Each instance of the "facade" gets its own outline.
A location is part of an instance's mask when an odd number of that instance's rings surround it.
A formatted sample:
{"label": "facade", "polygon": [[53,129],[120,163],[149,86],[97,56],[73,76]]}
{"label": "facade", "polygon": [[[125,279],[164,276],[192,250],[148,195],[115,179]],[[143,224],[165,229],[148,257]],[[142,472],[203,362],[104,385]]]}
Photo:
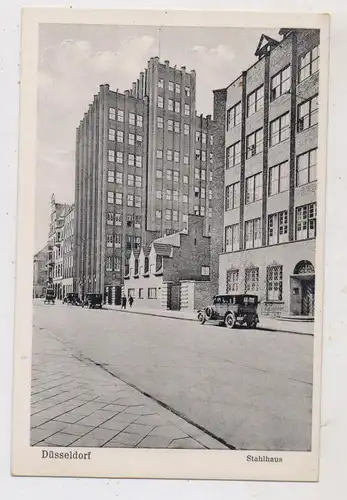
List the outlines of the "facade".
{"label": "facade", "polygon": [[188,291],[187,283],[202,283],[201,289],[209,289],[210,267],[210,237],[205,235],[205,222],[202,216],[189,215],[188,220],[189,229],[156,239],[149,245],[137,250],[132,251],[129,261],[129,272],[124,278],[123,292],[127,297],[133,296],[137,307],[161,308],[166,309],[181,309],[181,290]]}
{"label": "facade", "polygon": [[40,297],[44,295],[47,284],[48,275],[47,274],[47,268],[48,246],[46,245],[45,247],[34,255],[33,264],[33,297],[36,298]]}
{"label": "facade", "polygon": [[74,205],[70,206],[66,206],[64,213],[64,223],[62,231],[62,239],[63,237],[62,246],[63,274],[62,277],[62,295],[64,298],[66,294],[74,292],[75,287],[74,286],[74,229],[75,217],[74,219],[75,212]]}
{"label": "facade", "polygon": [[102,85],[77,129],[76,144],[75,207],[76,227],[75,238],[76,290],[81,296],[89,291],[102,292],[108,302],[119,304],[124,275],[128,274],[131,252],[149,244],[155,239],[187,228],[188,214],[203,215],[205,234],[210,231],[211,207],[212,126],[211,117],[197,115],[195,107],[195,71],[187,72],[185,68],[170,67],[169,62],[161,63],[158,58],[151,58],[146,69],[128,91],[122,93],[111,91],[108,85]]}
{"label": "facade", "polygon": [[220,293],[257,293],[261,301],[260,310],[261,314],[314,316],[316,213],[316,175],[318,138],[319,30],[283,29],[279,33],[282,38],[278,40],[262,35],[256,53],[259,60],[226,88],[214,92],[215,152],[213,197],[216,202],[213,213],[212,228],[212,263],[220,254],[218,274],[215,266],[212,270],[212,280],[218,279]]}

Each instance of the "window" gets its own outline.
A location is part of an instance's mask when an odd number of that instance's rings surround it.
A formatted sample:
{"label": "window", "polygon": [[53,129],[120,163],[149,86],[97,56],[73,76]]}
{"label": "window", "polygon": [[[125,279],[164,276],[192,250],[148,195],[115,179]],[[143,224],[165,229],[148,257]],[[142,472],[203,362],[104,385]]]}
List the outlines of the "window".
{"label": "window", "polygon": [[188,165],[189,163],[189,157],[185,155],[184,158],[184,164]]}
{"label": "window", "polygon": [[115,151],[113,150],[108,150],[108,161],[110,162],[114,162],[115,158]]}
{"label": "window", "polygon": [[184,135],[189,135],[190,133],[190,129],[189,124],[184,124]]}
{"label": "window", "polygon": [[106,264],[106,271],[111,271],[113,270],[112,265],[112,257],[107,257]]}
{"label": "window", "polygon": [[128,157],[128,165],[130,166],[134,166],[135,164],[135,156],[134,154],[130,154],[129,152]]}
{"label": "window", "polygon": [[156,219],[161,219],[162,217],[162,211],[158,209],[157,211],[156,209]]}
{"label": "window", "polygon": [[188,195],[184,194],[183,195],[182,197],[183,203],[188,203]]}
{"label": "window", "polygon": [[206,151],[202,150],[201,152],[201,156],[202,162],[206,162]]}
{"label": "window", "polygon": [[174,125],[175,133],[180,133],[180,123],[177,121],[175,121]]}
{"label": "window", "polygon": [[117,151],[117,153],[116,160],[117,164],[122,164],[123,162],[123,152],[119,151]]}
{"label": "window", "polygon": [[187,104],[185,104],[184,107],[184,114],[187,116],[191,115],[190,114],[190,106]]}
{"label": "window", "polygon": [[114,243],[115,248],[120,248],[121,246],[121,234],[115,234]]}
{"label": "window", "polygon": [[162,191],[160,190],[156,190],[156,199],[162,199]]}
{"label": "window", "polygon": [[250,220],[245,222],[245,249],[260,247],[262,242],[261,225],[261,218]]}
{"label": "window", "polygon": [[259,173],[255,175],[247,178],[246,181],[246,204],[248,204],[259,200],[262,199],[262,187],[263,189],[262,181],[262,173]]}
{"label": "window", "polygon": [[272,245],[289,241],[288,240],[288,211],[281,211],[281,212],[269,215],[268,220],[268,244]]}
{"label": "window", "polygon": [[122,215],[118,213],[116,213],[115,216],[115,225],[118,226],[122,226]]}
{"label": "window", "polygon": [[168,120],[168,131],[171,131],[169,132],[173,131],[173,120]]}
{"label": "window", "polygon": [[162,159],[163,157],[163,151],[158,149],[156,153],[156,157],[159,159]]}
{"label": "window", "polygon": [[141,146],[143,141],[143,137],[140,135],[136,135],[136,141],[137,145]]}
{"label": "window", "polygon": [[172,201],[172,191],[169,189],[167,189],[166,192],[166,198],[168,201]]}
{"label": "window", "polygon": [[317,124],[318,122],[318,96],[315,96],[303,103],[298,106],[298,118],[297,131],[300,132]]}
{"label": "window", "polygon": [[200,159],[201,161],[201,151],[198,149],[196,149],[195,155],[195,159],[199,161]]}
{"label": "window", "polygon": [[140,155],[136,155],[136,167],[141,168],[142,168],[142,157]]}
{"label": "window", "polygon": [[108,181],[109,183],[113,183],[114,181],[114,171],[112,170],[108,170]]}
{"label": "window", "polygon": [[279,265],[269,266],[267,269],[267,301],[282,301],[283,272],[283,267]]}
{"label": "window", "polygon": [[226,199],[225,204],[226,210],[230,210],[239,207],[240,203],[240,182],[237,182],[226,187]]}
{"label": "window", "polygon": [[204,199],[206,198],[206,189],[202,187],[201,188],[201,198]]}
{"label": "window", "polygon": [[173,192],[173,200],[174,202],[178,202],[178,198],[179,194],[178,196],[178,192],[179,191],[175,190]]}
{"label": "window", "polygon": [[134,227],[137,228],[141,228],[141,216],[139,215],[135,215],[135,220]]}
{"label": "window", "polygon": [[148,288],[148,298],[151,299],[157,299],[157,288]]}
{"label": "window", "polygon": [[210,267],[208,266],[202,266],[201,269],[201,275],[204,276],[209,276],[210,274]]}
{"label": "window", "polygon": [[200,188],[196,186],[194,189],[195,189],[195,197],[198,198],[199,198],[200,194]]}
{"label": "window", "polygon": [[172,99],[168,99],[168,109],[169,111],[173,111],[174,109],[174,101]]}
{"label": "window", "polygon": [[177,171],[172,172],[174,173],[174,182],[179,182],[179,172]]}
{"label": "window", "polygon": [[141,188],[142,186],[142,178],[141,176],[137,176],[136,174],[135,179],[135,186]]}
{"label": "window", "polygon": [[204,132],[202,132],[202,143],[205,144],[206,144],[206,133]]}
{"label": "window", "polygon": [[131,249],[133,245],[133,236],[131,235],[126,235],[126,247],[127,249]]}
{"label": "window", "polygon": [[226,163],[226,167],[227,169],[233,167],[241,162],[241,143],[239,140],[238,142],[234,144],[227,148],[226,153],[226,158],[227,156]]}
{"label": "window", "polygon": [[167,152],[167,159],[168,161],[172,161],[173,159],[173,151],[168,149]]}
{"label": "window", "polygon": [[171,221],[172,216],[172,212],[171,209],[166,209],[165,212],[165,218],[167,221]]}
{"label": "window", "polygon": [[168,83],[168,87],[169,91],[174,91],[174,82],[170,81]]}
{"label": "window", "polygon": [[128,181],[126,182],[128,182],[128,186],[134,186],[134,175],[132,174],[128,174],[128,179],[127,177]]}
{"label": "window", "polygon": [[257,267],[253,267],[251,268],[246,268],[245,271],[245,293],[251,293],[258,292],[259,290],[259,268]]}
{"label": "window", "polygon": [[173,218],[173,221],[177,222],[178,220],[178,212],[177,210],[173,210],[172,214]]}
{"label": "window", "polygon": [[269,169],[269,196],[271,196],[281,192],[287,191],[289,188],[289,166],[288,161],[286,161],[274,166]]}
{"label": "window", "polygon": [[185,89],[185,94],[188,98],[190,95],[190,87],[186,86],[185,85],[184,91]]}
{"label": "window", "polygon": [[195,178],[196,180],[200,180],[200,170],[199,168],[195,168]]}
{"label": "window", "polygon": [[143,116],[141,115],[137,115],[136,117],[136,121],[137,127],[142,127],[143,125]]}
{"label": "window", "polygon": [[312,150],[298,156],[297,158],[296,173],[296,186],[301,186],[308,183],[312,182],[316,180],[317,156],[317,149]]}
{"label": "window", "polygon": [[117,142],[123,143],[124,141],[124,135],[123,131],[118,130],[117,133]]}
{"label": "window", "polygon": [[161,78],[159,78],[158,81],[158,88],[163,88],[164,86],[164,80]]}
{"label": "window", "polygon": [[139,288],[138,293],[138,297],[139,299],[143,299],[144,297],[144,290],[143,288]]}
{"label": "window", "polygon": [[127,227],[132,227],[133,221],[133,215],[129,214],[131,215],[127,215],[126,220],[127,218]]}
{"label": "window", "polygon": [[273,101],[282,95],[290,90],[291,82],[291,72],[290,65],[275,75],[271,78],[270,95],[270,100]]}
{"label": "window", "polygon": [[239,250],[239,224],[235,224],[233,225],[227,226],[225,229],[225,252],[230,252]]}
{"label": "window", "polygon": [[211,170],[210,172],[209,179],[211,183],[213,179],[213,174]]}
{"label": "window", "polygon": [[209,193],[209,200],[212,200],[212,191],[210,188]]}
{"label": "window", "polygon": [[208,210],[208,217],[210,217],[211,219],[212,215],[212,208],[211,206]]}
{"label": "window", "polygon": [[314,238],[316,235],[316,218],[317,214],[316,203],[311,204],[307,205],[296,208],[296,239],[301,240],[310,238]]}
{"label": "window", "polygon": [[200,142],[201,137],[201,133],[202,132],[198,131],[196,133],[196,142]]}
{"label": "window", "polygon": [[201,206],[200,209],[200,214],[201,216],[205,216],[205,206]]}
{"label": "window", "polygon": [[114,192],[108,191],[107,196],[108,203],[113,204],[114,202]]}
{"label": "window", "polygon": [[107,247],[113,247],[113,234],[108,234],[107,237]]}
{"label": "window", "polygon": [[179,162],[179,152],[175,151],[174,154],[174,160],[175,162]]}
{"label": "window", "polygon": [[161,179],[162,177],[162,171],[158,169],[156,171],[156,177],[157,179]]}
{"label": "window", "polygon": [[290,131],[289,124],[289,112],[280,117],[270,123],[270,146],[276,145],[276,144],[280,143],[289,138]]}
{"label": "window", "polygon": [[171,182],[172,178],[172,169],[171,171],[170,169],[166,171],[166,176],[167,180],[170,180]]}
{"label": "window", "polygon": [[299,62],[299,82],[301,82],[311,75],[318,71],[319,67],[319,45],[311,51],[300,57]]}
{"label": "window", "polygon": [[176,93],[180,93],[181,89],[180,84],[176,83],[175,86],[175,91]]}
{"label": "window", "polygon": [[157,119],[157,127],[161,129],[163,129],[164,124],[163,117],[158,116]]}
{"label": "window", "polygon": [[188,216],[187,214],[183,214],[182,216],[183,230],[187,230],[188,228]]}
{"label": "window", "polygon": [[210,152],[210,163],[213,163],[213,154],[214,153]]}
{"label": "window", "polygon": [[128,194],[127,197],[127,206],[131,206],[130,207],[134,205],[134,195],[132,194]]}
{"label": "window", "polygon": [[207,170],[203,169],[201,171],[201,180],[206,180],[206,171]]}
{"label": "window", "polygon": [[239,286],[239,271],[237,270],[227,270],[226,281],[226,293],[238,292]]}
{"label": "window", "polygon": [[264,87],[263,85],[248,95],[247,100],[247,116],[250,116],[255,113],[259,110],[263,108],[264,104]]}
{"label": "window", "polygon": [[109,109],[109,119],[114,120],[115,120],[116,116],[116,112],[115,108],[111,107]]}
{"label": "window", "polygon": [[123,194],[121,193],[116,193],[116,205],[122,205],[123,203]]}
{"label": "window", "polygon": [[195,215],[199,215],[200,214],[199,207],[200,206],[196,205],[194,207],[194,213]]}
{"label": "window", "polygon": [[130,132],[128,137],[129,143],[129,145],[135,145],[135,135],[131,133]]}
{"label": "window", "polygon": [[119,272],[120,270],[121,265],[121,261],[120,257],[115,257],[114,260],[114,271],[115,271]]}
{"label": "window", "polygon": [[180,103],[179,101],[175,101],[175,111],[176,113],[180,113]]}
{"label": "window", "polygon": [[263,129],[260,129],[247,136],[246,141],[246,154],[247,158],[249,158],[263,151]]}
{"label": "window", "polygon": [[135,207],[140,208],[141,208],[141,202],[142,204],[141,197],[141,196],[136,195],[135,198]]}
{"label": "window", "polygon": [[228,110],[227,113],[227,130],[229,130],[233,128],[238,125],[241,121],[241,102],[239,102]]}
{"label": "window", "polygon": [[157,105],[159,108],[163,108],[163,98],[162,96],[158,96],[157,99]]}
{"label": "window", "polygon": [[189,177],[186,175],[184,175],[183,178],[183,183],[185,184],[189,184]]}
{"label": "window", "polygon": [[109,130],[109,140],[111,141],[115,141],[115,130],[111,128]]}
{"label": "window", "polygon": [[124,122],[124,111],[122,110],[118,110],[117,115],[117,120],[120,122]]}
{"label": "window", "polygon": [[107,215],[107,224],[112,225],[113,225],[114,221],[114,216],[113,212],[108,212]]}

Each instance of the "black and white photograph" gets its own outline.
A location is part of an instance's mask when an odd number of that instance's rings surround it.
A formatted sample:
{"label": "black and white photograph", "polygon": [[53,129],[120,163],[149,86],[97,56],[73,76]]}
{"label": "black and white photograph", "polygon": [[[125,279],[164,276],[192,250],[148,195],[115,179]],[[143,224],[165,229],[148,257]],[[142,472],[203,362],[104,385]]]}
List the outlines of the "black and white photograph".
{"label": "black and white photograph", "polygon": [[69,475],[123,477],[185,477],[317,480],[323,278],[325,151],[327,84],[328,16],[259,16],[247,14],[187,14],[153,13],[86,13],[79,23],[78,12],[32,9],[23,15],[18,234],[13,468],[17,475]]}

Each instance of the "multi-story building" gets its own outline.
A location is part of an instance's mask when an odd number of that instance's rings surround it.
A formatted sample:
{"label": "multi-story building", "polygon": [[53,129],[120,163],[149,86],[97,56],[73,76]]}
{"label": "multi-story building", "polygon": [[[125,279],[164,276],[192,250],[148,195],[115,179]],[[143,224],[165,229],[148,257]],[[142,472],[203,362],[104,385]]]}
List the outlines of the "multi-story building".
{"label": "multi-story building", "polygon": [[[257,293],[261,300],[260,306],[262,314],[312,316],[314,312],[315,266],[317,153],[318,141],[319,30],[283,29],[279,33],[282,38],[278,40],[262,35],[255,54],[259,60],[226,88],[214,91],[215,151],[213,196],[215,200],[212,223],[212,265],[211,276],[214,281],[218,278],[220,292]],[[219,256],[219,270],[215,266]]]}
{"label": "multi-story building", "polygon": [[131,251],[149,243],[160,236],[187,228],[188,214],[193,213],[205,216],[205,233],[209,232],[211,211],[210,202],[212,195],[210,188],[212,155],[211,116],[197,115],[195,107],[195,93],[196,77],[194,71],[187,72],[185,68],[170,67],[169,62],[160,63],[158,58],[151,58],[146,69],[128,91],[122,93],[111,91],[108,85],[102,85],[77,129],[76,151],[75,199],[76,213],[75,254],[77,291],[83,296],[88,290],[111,294],[106,298],[113,303],[119,303],[124,274],[128,272]]}
{"label": "multi-story building", "polygon": [[74,214],[75,214],[74,205],[71,206],[67,205],[65,209],[64,218],[64,223],[62,231],[62,239],[63,237],[62,246],[63,272],[62,279],[62,293],[63,297],[68,293],[72,293],[74,290],[74,231],[74,225],[75,221]]}
{"label": "multi-story building", "polygon": [[40,297],[44,295],[47,284],[48,275],[47,272],[47,263],[48,249],[47,244],[44,248],[39,251],[34,255],[33,264],[33,297],[35,298]]}

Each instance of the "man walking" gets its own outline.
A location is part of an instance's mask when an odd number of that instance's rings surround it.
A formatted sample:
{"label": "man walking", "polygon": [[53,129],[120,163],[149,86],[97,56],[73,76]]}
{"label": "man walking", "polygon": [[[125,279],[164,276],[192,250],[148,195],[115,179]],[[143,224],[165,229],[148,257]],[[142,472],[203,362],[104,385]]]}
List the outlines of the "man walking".
{"label": "man walking", "polygon": [[134,301],[134,299],[132,295],[131,295],[129,298],[129,305],[131,309]]}
{"label": "man walking", "polygon": [[126,309],[126,305],[127,301],[125,294],[124,296],[123,294],[122,301],[121,309]]}

